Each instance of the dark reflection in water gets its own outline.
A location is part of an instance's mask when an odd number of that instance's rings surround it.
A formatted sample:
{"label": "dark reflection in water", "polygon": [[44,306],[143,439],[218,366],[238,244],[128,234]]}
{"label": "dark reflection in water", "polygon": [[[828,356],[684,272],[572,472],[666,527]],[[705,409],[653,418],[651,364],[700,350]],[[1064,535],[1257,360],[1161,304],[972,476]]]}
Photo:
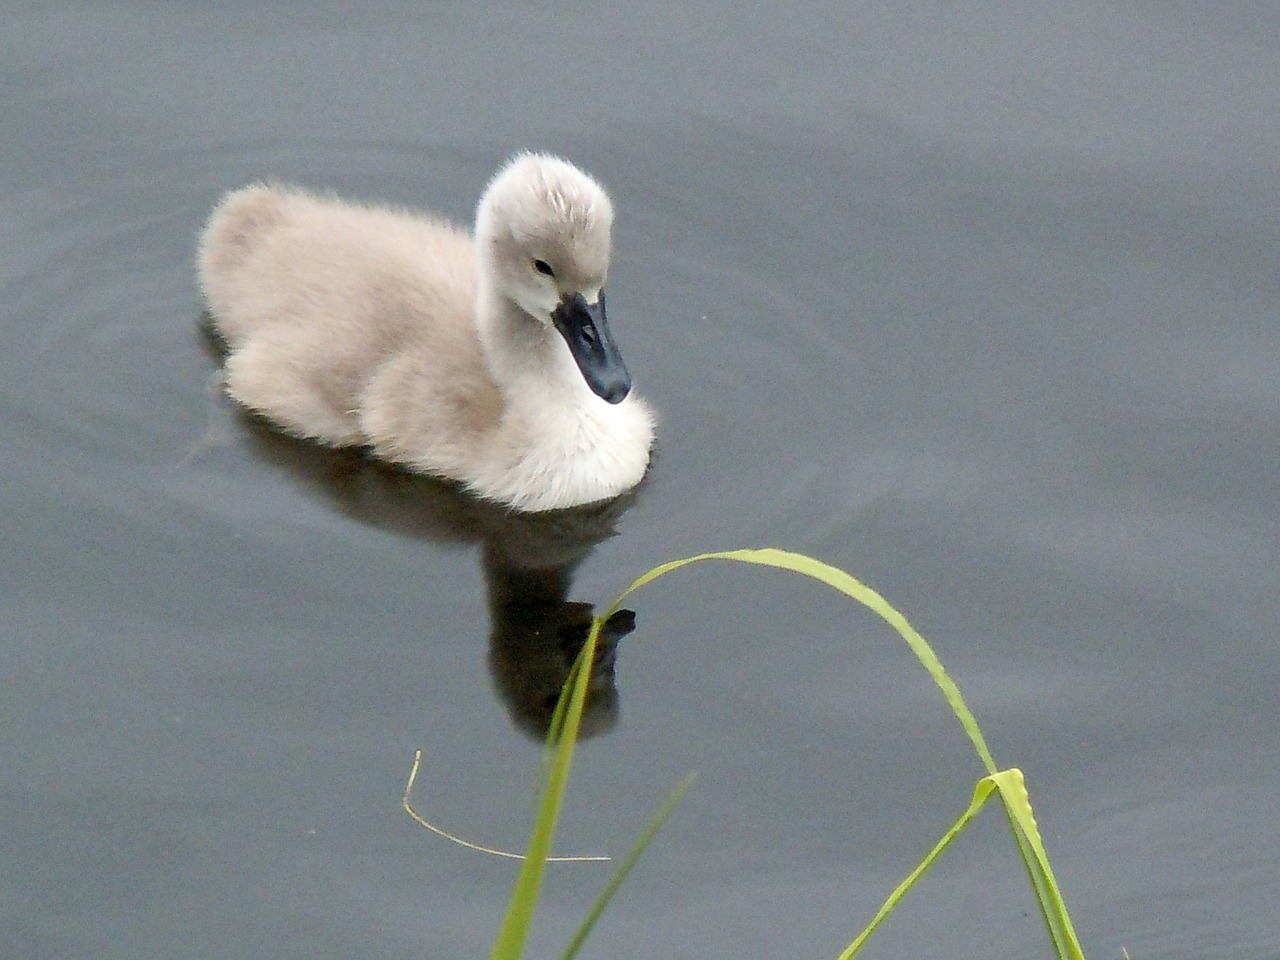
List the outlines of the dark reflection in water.
{"label": "dark reflection in water", "polygon": [[[523,533],[485,538],[484,561],[492,625],[489,665],[496,684],[519,727],[539,737],[544,736],[571,665],[587,639],[594,614],[591,604],[566,599],[574,570],[597,540],[581,541],[573,559],[562,566],[540,566],[540,558],[549,554],[511,554],[510,547],[516,543],[523,550]],[[635,628],[635,613],[620,609],[603,624],[581,731],[589,737],[613,727],[618,717],[618,695],[614,680],[617,641]],[[612,518],[608,518],[599,538],[611,534]],[[554,546],[561,549],[574,541],[562,541]]]}
{"label": "dark reflection in water", "polygon": [[[595,615],[592,604],[568,599],[575,571],[596,545],[616,534],[616,523],[635,501],[638,490],[604,503],[540,513],[520,513],[475,497],[455,483],[409,472],[375,459],[360,449],[334,449],[284,434],[250,411],[238,410],[249,448],[255,456],[284,469],[351,519],[390,532],[436,542],[480,544],[491,626],[488,662],[495,685],[517,727],[539,739],[544,737],[570,668],[585,643]],[[635,612],[619,609],[602,626],[580,731],[583,738],[601,734],[616,725],[619,710],[615,670],[617,642],[635,629]],[[208,354],[220,364],[227,352],[205,312],[198,322]]]}

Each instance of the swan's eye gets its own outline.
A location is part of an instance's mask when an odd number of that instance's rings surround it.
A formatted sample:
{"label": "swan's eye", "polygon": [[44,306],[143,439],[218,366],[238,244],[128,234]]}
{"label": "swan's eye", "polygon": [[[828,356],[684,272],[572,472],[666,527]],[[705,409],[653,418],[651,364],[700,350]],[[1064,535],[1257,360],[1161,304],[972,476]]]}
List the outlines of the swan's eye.
{"label": "swan's eye", "polygon": [[533,267],[540,273],[551,278],[555,276],[554,271],[549,263],[541,259],[533,259]]}

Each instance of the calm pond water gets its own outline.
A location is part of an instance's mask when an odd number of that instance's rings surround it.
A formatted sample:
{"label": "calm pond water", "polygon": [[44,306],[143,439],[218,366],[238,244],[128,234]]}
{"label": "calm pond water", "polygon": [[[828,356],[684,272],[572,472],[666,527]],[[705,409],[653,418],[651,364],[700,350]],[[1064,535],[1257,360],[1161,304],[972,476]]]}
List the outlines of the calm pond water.
{"label": "calm pond water", "polygon": [[[0,414],[3,618],[0,636],[0,956],[21,960],[476,957],[488,954],[514,868],[423,832],[398,807],[415,748],[426,751],[417,806],[450,831],[512,849],[524,841],[538,749],[524,728],[583,616],[655,562],[709,549],[773,544],[819,555],[878,587],[932,641],[980,717],[1000,763],[1026,771],[1042,830],[1087,953],[1094,958],[1280,958],[1280,644],[1280,6],[1261,3],[894,4],[628,4],[603,13],[585,4],[407,3],[5,3],[0,34]],[[448,491],[264,433],[220,398],[192,270],[194,236],[221,191],[267,176],[468,217],[482,185],[506,156],[525,145],[564,153],[609,185],[619,214],[609,312],[629,367],[662,416],[660,461],[631,509],[557,524],[510,524]],[[604,918],[584,957],[834,958],[966,804],[981,769],[935,688],[889,628],[816,585],[761,571],[703,564],[646,589],[617,628],[616,699],[602,677],[598,732],[582,749],[558,846],[566,853],[622,852],[677,779],[694,768],[700,779]],[[978,820],[868,946],[866,957],[1026,957],[1049,953],[1005,823],[992,811]],[[607,871],[583,864],[553,867],[529,956],[556,956]],[[538,616],[507,600],[532,589]]]}

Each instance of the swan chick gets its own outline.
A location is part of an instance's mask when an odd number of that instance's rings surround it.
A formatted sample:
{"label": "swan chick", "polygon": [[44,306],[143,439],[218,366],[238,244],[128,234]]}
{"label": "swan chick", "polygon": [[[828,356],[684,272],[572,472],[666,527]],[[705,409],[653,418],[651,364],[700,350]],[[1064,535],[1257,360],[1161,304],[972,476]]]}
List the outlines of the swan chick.
{"label": "swan chick", "polygon": [[526,512],[558,509],[611,499],[637,486],[648,469],[654,432],[654,415],[638,396],[607,323],[604,289],[610,262],[613,211],[608,195],[594,179],[561,158],[522,152],[501,168],[480,197],[473,234],[432,215],[352,203],[287,186],[259,184],[228,193],[217,205],[199,241],[199,278],[213,327],[227,346],[224,375],[228,395],[284,430],[332,446],[365,446],[381,459],[458,482],[479,496]]}

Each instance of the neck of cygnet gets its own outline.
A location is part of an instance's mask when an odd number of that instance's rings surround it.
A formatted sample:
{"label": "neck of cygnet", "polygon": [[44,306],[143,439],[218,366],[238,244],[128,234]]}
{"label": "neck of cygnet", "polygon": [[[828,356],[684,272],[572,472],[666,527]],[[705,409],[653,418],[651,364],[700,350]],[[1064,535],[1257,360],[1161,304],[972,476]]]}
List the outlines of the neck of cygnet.
{"label": "neck of cygnet", "polygon": [[561,395],[568,401],[583,392],[590,393],[566,345],[554,328],[529,315],[511,299],[482,280],[479,288],[477,302],[478,333],[490,371],[499,389],[508,396],[527,395],[532,389],[544,395]]}

